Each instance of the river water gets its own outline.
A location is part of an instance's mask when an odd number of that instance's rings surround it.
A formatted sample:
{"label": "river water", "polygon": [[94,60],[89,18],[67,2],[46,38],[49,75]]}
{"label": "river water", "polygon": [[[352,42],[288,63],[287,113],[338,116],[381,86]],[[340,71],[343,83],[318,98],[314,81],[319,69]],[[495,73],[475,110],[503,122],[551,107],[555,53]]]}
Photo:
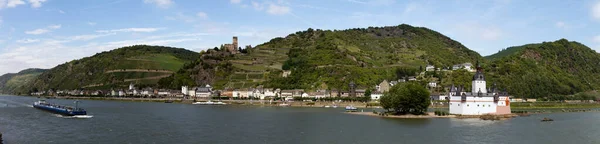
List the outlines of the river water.
{"label": "river water", "polygon": [[[527,117],[520,117],[503,121],[484,121],[476,119],[450,119],[446,118],[430,119],[396,119],[344,114],[343,109],[323,108],[260,107],[254,106],[207,106],[180,104],[82,100],[80,106],[86,109],[91,118],[75,118],[63,117],[33,108],[31,104],[38,99],[34,97],[0,96],[0,129],[5,143],[29,144],[50,143],[66,144],[71,143],[139,143],[143,144],[156,143],[203,143],[207,144],[220,143],[240,144],[245,143],[294,143],[301,144],[324,143],[343,143],[347,144],[380,143],[452,144],[499,143],[516,144],[520,143],[527,144],[541,143],[545,144],[556,143],[588,144],[600,143],[600,112],[538,114]],[[73,100],[49,99],[53,103],[73,105]],[[554,122],[539,122],[544,117],[554,118]]]}

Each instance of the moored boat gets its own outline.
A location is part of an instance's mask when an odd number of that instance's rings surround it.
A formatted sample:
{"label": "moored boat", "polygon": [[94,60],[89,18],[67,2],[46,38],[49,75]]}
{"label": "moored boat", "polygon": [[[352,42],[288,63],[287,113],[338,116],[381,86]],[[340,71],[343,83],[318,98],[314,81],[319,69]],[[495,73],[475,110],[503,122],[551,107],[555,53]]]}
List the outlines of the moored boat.
{"label": "moored boat", "polygon": [[346,106],[345,109],[347,112],[356,112],[358,109],[355,107],[351,105],[350,106]]}
{"label": "moored boat", "polygon": [[200,105],[225,105],[227,104],[219,101],[217,102],[213,102],[209,100],[210,101],[204,102],[195,102],[191,104]]}
{"label": "moored boat", "polygon": [[[54,113],[55,113],[68,116],[83,115],[87,115],[87,114],[86,110],[80,108],[67,106],[58,105],[49,103],[43,100],[39,100],[41,101],[34,102],[33,107],[36,108]],[[74,102],[77,104],[78,101]]]}

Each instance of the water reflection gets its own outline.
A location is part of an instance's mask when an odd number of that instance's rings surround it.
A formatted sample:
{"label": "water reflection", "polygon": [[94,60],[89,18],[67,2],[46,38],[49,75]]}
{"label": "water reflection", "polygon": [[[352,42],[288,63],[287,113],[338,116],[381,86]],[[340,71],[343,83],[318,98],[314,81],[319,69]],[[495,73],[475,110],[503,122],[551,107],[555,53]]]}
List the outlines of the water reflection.
{"label": "water reflection", "polygon": [[450,127],[481,127],[488,126],[500,123],[502,123],[502,121],[495,121],[483,120],[476,118],[464,119],[450,118]]}
{"label": "water reflection", "polygon": [[432,119],[426,118],[409,118],[405,119],[399,118],[380,118],[383,120],[387,122],[399,124],[413,126],[422,126],[430,124],[432,121]]}

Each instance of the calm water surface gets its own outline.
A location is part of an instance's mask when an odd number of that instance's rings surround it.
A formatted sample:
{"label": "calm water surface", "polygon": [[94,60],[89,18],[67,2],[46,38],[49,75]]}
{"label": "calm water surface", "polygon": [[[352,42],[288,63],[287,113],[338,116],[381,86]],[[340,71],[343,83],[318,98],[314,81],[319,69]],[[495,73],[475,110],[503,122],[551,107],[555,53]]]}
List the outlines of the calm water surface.
{"label": "calm water surface", "polygon": [[[502,121],[484,121],[472,119],[393,119],[344,114],[342,109],[312,108],[292,108],[237,106],[204,106],[184,104],[151,103],[83,100],[81,104],[93,118],[81,119],[61,117],[47,112],[35,109],[29,105],[38,99],[34,97],[0,96],[0,127],[5,143],[29,144],[48,143],[142,143],[230,143],[234,144],[247,143],[295,143],[299,144],[320,143],[414,143],[419,144],[438,143],[449,144],[502,143],[515,144],[550,143],[595,144],[600,143],[600,113],[595,112],[581,113],[564,113],[542,114]],[[49,102],[72,105],[73,100],[50,99]],[[554,118],[554,122],[543,123],[538,121],[544,117]]]}

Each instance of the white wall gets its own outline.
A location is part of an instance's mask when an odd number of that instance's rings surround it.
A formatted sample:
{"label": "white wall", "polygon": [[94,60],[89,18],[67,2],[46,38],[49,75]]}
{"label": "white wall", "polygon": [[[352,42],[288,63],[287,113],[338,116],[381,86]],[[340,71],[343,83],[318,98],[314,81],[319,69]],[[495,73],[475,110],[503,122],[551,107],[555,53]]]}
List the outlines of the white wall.
{"label": "white wall", "polygon": [[381,98],[382,94],[371,94],[371,100],[379,100]]}
{"label": "white wall", "polygon": [[481,91],[481,93],[487,93],[486,84],[486,82],[485,81],[475,80],[476,81],[472,81],[472,94],[474,95],[478,93],[479,91],[480,89]]}
{"label": "white wall", "polygon": [[468,96],[466,102],[457,102],[460,101],[460,96],[454,96],[450,99],[455,101],[454,102],[450,102],[450,106],[449,106],[451,115],[452,114],[471,115],[481,115],[491,113],[496,113],[496,109],[497,105],[493,100],[493,97],[478,97]]}

